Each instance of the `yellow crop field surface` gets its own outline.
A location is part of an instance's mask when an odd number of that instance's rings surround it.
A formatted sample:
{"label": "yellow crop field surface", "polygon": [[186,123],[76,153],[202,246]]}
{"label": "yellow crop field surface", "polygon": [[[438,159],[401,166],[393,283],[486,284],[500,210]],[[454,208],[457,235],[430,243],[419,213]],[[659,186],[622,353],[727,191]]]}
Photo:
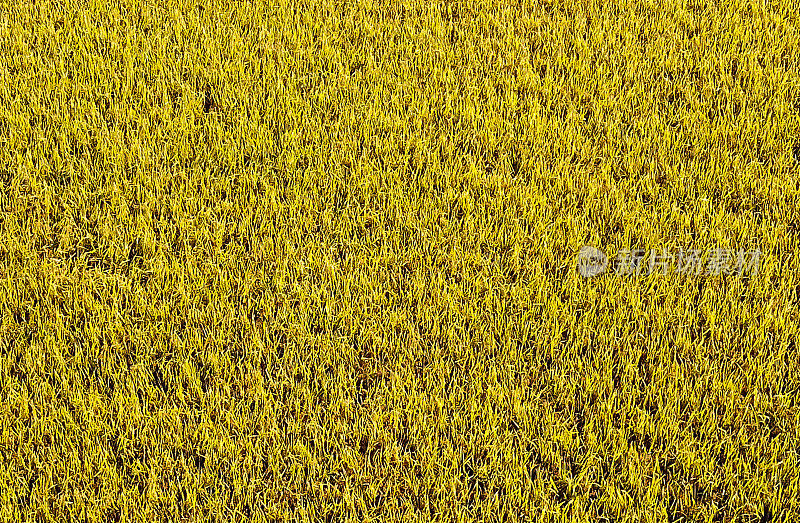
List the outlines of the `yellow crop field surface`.
{"label": "yellow crop field surface", "polygon": [[399,1],[0,0],[0,521],[431,521],[800,522],[800,312],[800,16],[794,0],[525,0]]}

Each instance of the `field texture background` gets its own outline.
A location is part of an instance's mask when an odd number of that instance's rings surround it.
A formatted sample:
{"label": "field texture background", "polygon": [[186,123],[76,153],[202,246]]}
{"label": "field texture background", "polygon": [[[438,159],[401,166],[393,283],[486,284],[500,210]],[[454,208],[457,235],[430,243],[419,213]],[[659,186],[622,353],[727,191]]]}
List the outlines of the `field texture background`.
{"label": "field texture background", "polygon": [[[800,292],[800,17],[791,0],[636,0],[408,1],[188,2],[2,0],[0,11],[0,516],[3,521],[399,520],[482,521],[798,521],[800,517],[800,386],[797,344]],[[604,277],[584,279],[575,270],[575,254],[586,243],[612,253],[625,248],[761,249],[761,268],[756,275]]]}

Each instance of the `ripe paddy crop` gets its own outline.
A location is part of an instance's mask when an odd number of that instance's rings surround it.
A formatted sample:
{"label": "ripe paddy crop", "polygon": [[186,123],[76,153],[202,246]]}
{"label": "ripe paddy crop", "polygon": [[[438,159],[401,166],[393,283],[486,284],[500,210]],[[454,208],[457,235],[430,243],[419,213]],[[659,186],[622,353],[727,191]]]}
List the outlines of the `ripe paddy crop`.
{"label": "ripe paddy crop", "polygon": [[[352,1],[39,1],[3,0],[0,11],[0,517],[7,521],[340,521],[795,521],[800,520],[798,335],[800,197],[800,27],[796,4],[787,0],[701,3],[693,0]],[[585,244],[612,254],[627,249],[759,249],[761,266],[750,274],[579,275],[574,259]]]}

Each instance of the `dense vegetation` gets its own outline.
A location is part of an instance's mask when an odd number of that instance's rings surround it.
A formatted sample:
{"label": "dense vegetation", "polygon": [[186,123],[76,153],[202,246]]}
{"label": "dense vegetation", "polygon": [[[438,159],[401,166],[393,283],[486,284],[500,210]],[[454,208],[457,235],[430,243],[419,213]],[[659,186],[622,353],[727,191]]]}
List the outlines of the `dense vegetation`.
{"label": "dense vegetation", "polygon": [[[1,0],[0,16],[0,517],[5,521],[368,520],[794,521],[800,518],[798,303],[800,298],[800,25],[796,4],[788,0],[600,0],[278,2],[165,0],[154,5],[132,0],[72,2]],[[579,275],[574,258],[584,244],[612,253],[625,249],[760,249],[761,265],[754,274]]]}

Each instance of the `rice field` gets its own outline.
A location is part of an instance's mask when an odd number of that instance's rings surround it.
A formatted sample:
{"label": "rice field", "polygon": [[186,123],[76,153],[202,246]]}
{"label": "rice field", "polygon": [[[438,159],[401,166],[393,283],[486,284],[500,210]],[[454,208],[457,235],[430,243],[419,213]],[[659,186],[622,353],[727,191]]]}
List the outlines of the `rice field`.
{"label": "rice field", "polygon": [[[800,13],[790,0],[519,0],[260,1],[0,0],[0,521],[431,521],[800,522],[800,358],[796,344],[800,322]],[[633,252],[661,253],[622,270],[617,263]],[[690,252],[704,253],[691,270],[670,270]],[[760,254],[748,271],[734,270],[744,252]],[[587,252],[601,269],[586,273],[580,259]]]}

